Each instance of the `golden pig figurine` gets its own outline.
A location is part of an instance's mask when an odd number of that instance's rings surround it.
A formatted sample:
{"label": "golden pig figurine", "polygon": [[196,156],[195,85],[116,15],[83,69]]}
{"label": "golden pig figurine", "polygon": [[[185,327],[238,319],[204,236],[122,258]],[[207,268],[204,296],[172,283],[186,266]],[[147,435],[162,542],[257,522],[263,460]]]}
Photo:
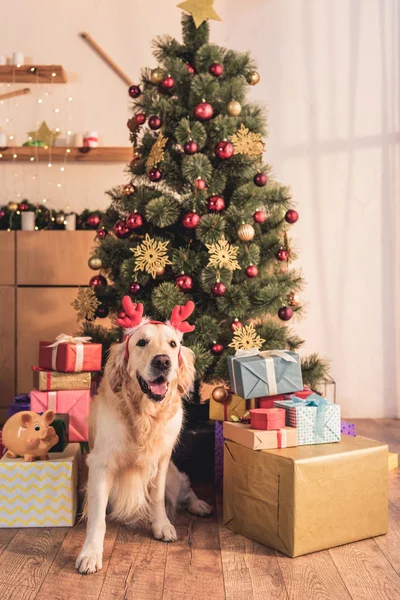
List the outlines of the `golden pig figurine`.
{"label": "golden pig figurine", "polygon": [[22,455],[26,462],[31,462],[37,459],[48,460],[48,452],[59,440],[54,428],[49,425],[54,421],[54,410],[47,410],[41,415],[31,411],[22,411],[15,414],[7,420],[4,426],[2,436],[3,444],[7,449],[6,457],[11,458],[15,458]]}

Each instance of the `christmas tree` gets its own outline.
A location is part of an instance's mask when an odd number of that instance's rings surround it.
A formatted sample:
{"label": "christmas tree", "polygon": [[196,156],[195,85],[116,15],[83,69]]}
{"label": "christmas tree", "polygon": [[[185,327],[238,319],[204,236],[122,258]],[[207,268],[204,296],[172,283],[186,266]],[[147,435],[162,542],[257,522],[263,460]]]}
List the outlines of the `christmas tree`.
{"label": "christmas tree", "polygon": [[[97,244],[88,264],[102,271],[91,279],[89,290],[82,290],[75,304],[83,321],[82,332],[107,346],[123,336],[115,321],[122,308],[121,298],[128,293],[134,302],[144,303],[146,314],[159,321],[168,318],[174,306],[193,299],[196,307],[192,320],[197,329],[184,338],[195,354],[198,379],[208,383],[228,381],[226,355],[233,354],[238,343],[248,344],[247,334],[237,339],[240,330],[258,336],[262,349],[299,348],[303,342],[284,324],[303,309],[297,295],[304,283],[300,274],[289,266],[295,255],[290,245],[289,230],[298,219],[289,190],[270,177],[270,167],[263,162],[266,127],[265,110],[247,98],[252,86],[259,82],[260,77],[249,54],[226,49],[209,42],[209,24],[193,10],[194,17],[184,14],[182,20],[183,44],[167,35],[154,40],[154,55],[158,64],[157,68],[143,70],[141,84],[129,87],[129,93],[133,100],[133,115],[128,123],[135,156],[129,167],[131,182],[108,191],[111,201],[97,232]],[[324,375],[327,364],[316,355],[303,359],[304,382],[314,386]],[[111,315],[115,326],[107,330],[92,323],[93,316],[103,317]]]}

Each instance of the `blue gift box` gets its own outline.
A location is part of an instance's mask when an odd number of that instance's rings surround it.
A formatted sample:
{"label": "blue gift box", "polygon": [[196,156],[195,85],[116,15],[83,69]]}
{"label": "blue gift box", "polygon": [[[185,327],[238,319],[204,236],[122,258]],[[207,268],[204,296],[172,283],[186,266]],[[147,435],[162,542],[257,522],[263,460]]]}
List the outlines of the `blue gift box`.
{"label": "blue gift box", "polygon": [[297,353],[284,350],[277,350],[260,352],[256,349],[248,351],[238,351],[235,356],[228,357],[228,365],[231,387],[234,392],[245,399],[282,394],[292,393],[303,389],[303,385],[300,358]]}
{"label": "blue gift box", "polygon": [[8,418],[9,418],[18,412],[25,411],[30,411],[30,394],[20,394],[14,398],[14,400],[8,407]]}

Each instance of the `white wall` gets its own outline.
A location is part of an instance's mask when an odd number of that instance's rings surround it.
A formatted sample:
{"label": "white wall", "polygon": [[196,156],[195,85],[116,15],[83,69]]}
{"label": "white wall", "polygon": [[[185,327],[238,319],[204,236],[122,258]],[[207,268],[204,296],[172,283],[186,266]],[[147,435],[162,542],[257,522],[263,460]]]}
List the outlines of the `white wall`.
{"label": "white wall", "polygon": [[[291,185],[301,218],[292,230],[300,255],[299,262],[308,283],[304,296],[308,302],[307,316],[295,329],[307,339],[306,352],[317,351],[332,358],[332,372],[337,381],[339,397],[346,417],[399,417],[399,295],[400,250],[397,229],[399,221],[399,79],[400,67],[399,0],[216,0],[215,7],[224,21],[212,24],[213,41],[240,50],[250,49],[259,66],[262,82],[252,90],[252,97],[268,104],[270,135],[266,152],[277,179]],[[0,54],[20,50],[38,63],[62,63],[72,80],[67,86],[38,87],[33,95],[18,99],[18,107],[0,104],[0,127],[8,116],[15,119],[7,128],[23,143],[26,132],[44,117],[50,126],[76,130],[98,129],[105,145],[127,145],[128,98],[125,86],[78,37],[79,31],[88,31],[133,79],[144,65],[153,66],[150,40],[160,32],[180,36],[179,10],[174,8],[178,0],[122,0],[112,3],[106,0],[70,0],[66,3],[38,0],[34,2],[1,0],[2,28]],[[70,165],[62,175],[57,167],[39,166],[36,181],[34,165],[0,165],[2,203],[19,193],[35,201],[50,197],[53,207],[105,207],[104,189],[125,181],[122,165]]]}

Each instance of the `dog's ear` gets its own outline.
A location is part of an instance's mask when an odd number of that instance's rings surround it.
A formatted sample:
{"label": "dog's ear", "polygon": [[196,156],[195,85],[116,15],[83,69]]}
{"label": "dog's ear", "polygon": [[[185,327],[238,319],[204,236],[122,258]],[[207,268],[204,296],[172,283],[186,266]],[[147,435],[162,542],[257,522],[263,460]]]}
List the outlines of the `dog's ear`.
{"label": "dog's ear", "polygon": [[178,387],[179,391],[183,396],[188,394],[194,381],[195,375],[195,356],[193,352],[190,348],[181,345],[180,354],[179,364],[178,379]]}
{"label": "dog's ear", "polygon": [[126,351],[126,342],[114,344],[111,348],[105,367],[104,375],[108,382],[113,392],[117,392],[121,389],[123,382],[127,376]]}

